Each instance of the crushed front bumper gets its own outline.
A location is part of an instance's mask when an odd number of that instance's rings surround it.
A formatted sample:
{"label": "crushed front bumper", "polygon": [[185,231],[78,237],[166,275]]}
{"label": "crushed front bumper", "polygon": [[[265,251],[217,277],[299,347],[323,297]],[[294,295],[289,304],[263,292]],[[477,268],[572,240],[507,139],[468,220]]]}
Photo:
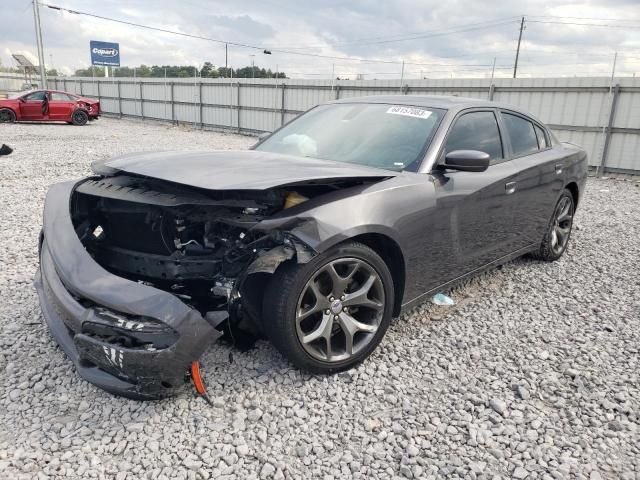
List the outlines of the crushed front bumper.
{"label": "crushed front bumper", "polygon": [[[72,223],[69,204],[74,182],[52,185],[47,195],[44,212],[44,224],[40,255],[40,265],[34,281],[39,297],[43,315],[55,339],[72,361],[81,377],[111,393],[137,399],[153,399],[172,395],[183,384],[191,363],[199,358],[209,345],[222,335],[216,328],[197,311],[188,306],[170,293],[111,274],[94,261],[79,240]],[[142,337],[144,345],[126,346],[121,339]]]}

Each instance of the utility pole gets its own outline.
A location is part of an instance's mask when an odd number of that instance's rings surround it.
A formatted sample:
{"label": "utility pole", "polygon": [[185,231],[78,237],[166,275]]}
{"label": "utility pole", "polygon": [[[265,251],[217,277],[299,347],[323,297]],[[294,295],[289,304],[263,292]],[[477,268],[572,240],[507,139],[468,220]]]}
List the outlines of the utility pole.
{"label": "utility pole", "polygon": [[513,78],[515,79],[517,74],[518,61],[521,43],[523,32],[525,19],[524,15],[521,20],[519,35],[516,54],[514,66]]}
{"label": "utility pole", "polygon": [[39,8],[39,0],[33,0],[34,20],[36,36],[38,57],[39,64],[40,70],[41,88],[45,89],[47,88],[46,75],[46,71],[44,55],[44,50],[42,42],[42,37],[40,21]]}
{"label": "utility pole", "polygon": [[228,46],[226,42],[225,45],[225,76],[227,72],[228,58]]}
{"label": "utility pole", "polygon": [[403,59],[402,61],[401,75],[400,84],[400,90],[402,93],[403,89],[403,85],[402,85],[404,78],[404,71],[405,63]]}

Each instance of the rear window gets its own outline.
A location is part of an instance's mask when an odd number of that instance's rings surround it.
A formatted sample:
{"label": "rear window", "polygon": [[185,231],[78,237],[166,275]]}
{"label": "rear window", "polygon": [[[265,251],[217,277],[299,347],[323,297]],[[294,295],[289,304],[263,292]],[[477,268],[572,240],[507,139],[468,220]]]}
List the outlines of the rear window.
{"label": "rear window", "polygon": [[73,100],[69,95],[62,93],[56,92],[52,92],[51,95],[51,101],[62,101],[66,102],[73,101]]}
{"label": "rear window", "polygon": [[520,156],[532,153],[538,151],[538,140],[535,132],[533,123],[519,116],[503,112],[502,117],[504,124],[509,136],[514,156]]}

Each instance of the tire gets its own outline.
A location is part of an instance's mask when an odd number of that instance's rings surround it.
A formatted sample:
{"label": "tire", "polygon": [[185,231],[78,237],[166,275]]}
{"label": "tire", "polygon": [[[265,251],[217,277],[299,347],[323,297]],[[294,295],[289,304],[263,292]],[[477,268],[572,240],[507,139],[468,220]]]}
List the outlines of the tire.
{"label": "tire", "polygon": [[2,108],[4,109],[0,109],[0,123],[13,123],[16,121],[16,117],[15,112],[8,108]]}
{"label": "tire", "polygon": [[566,188],[561,194],[557,202],[552,216],[538,251],[531,254],[535,259],[546,261],[554,261],[560,258],[566,250],[572,230],[573,218],[575,210],[575,205],[572,193]]}
{"label": "tire", "polygon": [[88,116],[87,114],[84,110],[78,109],[72,113],[72,117],[71,121],[73,125],[80,126],[85,125],[88,120]]}
{"label": "tire", "polygon": [[297,367],[310,372],[327,374],[350,369],[365,360],[380,343],[390,324],[394,301],[394,286],[390,270],[380,256],[370,248],[360,243],[350,242],[333,247],[328,251],[315,257],[308,264],[285,263],[274,274],[267,286],[263,306],[264,330],[275,347]]}

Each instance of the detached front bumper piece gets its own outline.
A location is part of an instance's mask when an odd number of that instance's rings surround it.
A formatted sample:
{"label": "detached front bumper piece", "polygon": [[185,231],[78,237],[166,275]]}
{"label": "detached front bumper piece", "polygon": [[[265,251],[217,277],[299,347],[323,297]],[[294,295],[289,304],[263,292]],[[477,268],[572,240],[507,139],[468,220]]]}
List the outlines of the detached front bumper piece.
{"label": "detached front bumper piece", "polygon": [[52,185],[47,195],[44,212],[44,229],[40,252],[40,266],[34,282],[38,293],[43,314],[55,339],[72,361],[81,377],[111,393],[135,399],[152,399],[170,396],[183,384],[192,362],[198,359],[210,344],[223,335],[197,311],[167,292],[111,274],[94,261],[81,243],[74,229],[70,215],[69,200],[74,186],[73,182]]}

